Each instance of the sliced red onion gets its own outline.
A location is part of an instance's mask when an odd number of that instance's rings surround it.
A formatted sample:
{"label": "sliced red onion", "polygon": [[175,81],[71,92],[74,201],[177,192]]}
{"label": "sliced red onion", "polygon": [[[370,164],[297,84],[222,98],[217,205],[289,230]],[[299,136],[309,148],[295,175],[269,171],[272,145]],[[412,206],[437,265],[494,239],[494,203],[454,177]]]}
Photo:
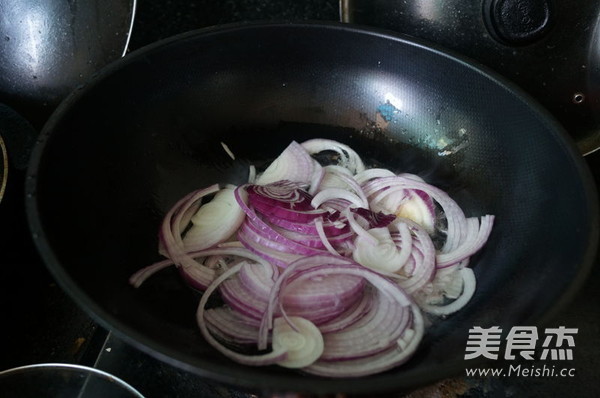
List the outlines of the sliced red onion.
{"label": "sliced red onion", "polygon": [[[329,241],[329,240],[324,229],[323,223],[321,219],[317,219],[314,223],[317,231],[318,236],[323,245],[329,253],[333,254],[334,255],[341,255],[332,245]],[[353,234],[349,234],[349,237],[353,237]]]}
{"label": "sliced red onion", "polygon": [[337,188],[349,190],[357,195],[362,203],[361,207],[368,207],[368,201],[364,193],[360,184],[354,179],[352,174],[348,169],[338,166],[328,166],[324,168],[325,170],[325,178],[329,177],[330,182],[328,185],[325,180],[320,187],[319,191],[329,188]]}
{"label": "sliced red onion", "polygon": [[352,203],[347,200],[339,198],[332,198],[320,204],[320,209],[328,211],[330,214],[330,219],[332,214],[341,214],[346,208],[350,207]]}
{"label": "sliced red onion", "polygon": [[345,312],[323,324],[319,325],[319,328],[323,334],[340,331],[352,325],[361,319],[367,314],[370,313],[373,305],[373,294],[371,291],[372,287],[366,286],[361,295],[360,299],[356,301],[354,305],[347,309]]}
{"label": "sliced red onion", "polygon": [[418,224],[409,219],[403,219],[399,221],[406,224],[414,235],[412,256],[415,261],[414,268],[407,279],[402,279],[397,282],[407,293],[411,294],[420,289],[433,279],[435,272],[435,248],[433,243],[427,232]]}
{"label": "sliced red onion", "polygon": [[245,189],[248,193],[249,204],[256,207],[260,205],[274,207],[282,207],[286,209],[305,210],[315,210],[310,204],[312,196],[302,189],[302,184],[290,181],[284,180],[264,185],[246,185]]}
{"label": "sliced red onion", "polygon": [[253,264],[251,263],[242,268],[238,275],[240,281],[247,289],[255,292],[261,296],[267,297],[280,272],[278,267],[272,265],[268,267],[263,264]]}
{"label": "sliced red onion", "polygon": [[[224,270],[210,269],[195,259],[203,259],[212,256],[220,256],[251,260],[260,264],[266,267],[271,265],[261,257],[242,247],[224,246],[226,247],[217,247],[189,253],[187,254],[196,261],[196,265],[189,267],[182,267],[178,269],[184,278],[191,286],[200,290],[204,290],[212,281],[218,272],[222,272]],[[212,279],[208,283],[205,277],[207,270],[211,271]]]}
{"label": "sliced red onion", "polygon": [[273,364],[286,359],[288,351],[284,348],[273,350],[265,354],[253,355],[247,355],[231,350],[219,342],[209,331],[205,318],[206,305],[211,295],[219,286],[225,280],[239,271],[244,264],[238,264],[222,274],[211,283],[206,289],[200,300],[196,316],[197,322],[204,339],[212,346],[227,357],[239,363],[249,365],[259,366]]}
{"label": "sliced red onion", "polygon": [[[274,286],[267,310],[261,323],[259,338],[259,348],[266,344],[268,336],[266,332],[272,325],[270,320],[280,298],[285,296],[287,280],[300,271],[302,271],[302,278],[309,278],[313,275],[355,275],[366,279],[374,287],[378,290],[382,297],[391,299],[394,304],[410,312],[409,322],[396,325],[401,331],[394,330],[400,337],[392,342],[396,355],[390,356],[385,348],[374,350],[375,345],[371,344],[360,346],[364,333],[356,332],[361,337],[355,343],[365,351],[358,349],[352,353],[352,359],[340,360],[333,362],[343,368],[349,368],[339,373],[330,369],[330,361],[318,360],[312,365],[304,369],[308,372],[330,376],[348,376],[372,374],[406,361],[414,352],[423,335],[423,321],[419,309],[405,292],[394,283],[372,271],[351,262],[345,262],[337,256],[315,256],[308,259],[301,259],[288,266]],[[371,361],[367,361],[365,366],[357,367],[358,358],[377,358],[379,355],[385,358],[379,366],[371,367]],[[354,325],[357,329],[361,322],[356,322],[345,330],[351,329]],[[386,329],[379,332],[389,335],[391,331]],[[381,335],[380,339],[385,339],[385,335]],[[392,317],[397,321],[397,317]],[[402,340],[401,344],[397,343]]]}
{"label": "sliced red onion", "polygon": [[345,167],[353,174],[362,172],[365,168],[363,163],[360,157],[353,149],[346,145],[333,140],[325,139],[312,139],[301,143],[302,147],[311,155],[326,151],[333,151],[339,154],[340,156],[339,166]]}
{"label": "sliced red onion", "polygon": [[[360,297],[360,293],[364,287],[364,281],[360,278],[348,276],[343,276],[335,278],[322,278],[318,281],[312,280],[306,283],[291,282],[282,303],[290,316],[300,316],[307,319],[316,324],[320,324],[335,318],[347,310]],[[270,290],[258,289],[253,289],[254,283],[249,286],[247,277],[243,278],[241,274],[253,264],[248,264],[234,277],[230,278],[222,283],[219,290],[225,303],[245,317],[256,319],[260,319],[265,310]],[[274,282],[266,280],[266,284],[272,289]],[[262,265],[251,272],[256,274]]]}
{"label": "sliced red onion", "polygon": [[200,264],[191,256],[186,251],[180,232],[183,228],[181,223],[184,217],[186,222],[191,213],[188,210],[204,197],[213,194],[219,190],[218,183],[207,188],[191,192],[175,204],[167,214],[164,219],[159,234],[159,240],[165,256],[169,258],[176,266],[184,268],[189,268],[201,286],[207,286],[214,278],[214,271],[205,267]]}
{"label": "sliced red onion", "polygon": [[246,317],[228,307],[219,307],[206,310],[205,315],[205,321],[210,333],[223,343],[245,345],[256,345],[259,327],[259,322],[251,318]]}
{"label": "sliced red onion", "polygon": [[396,344],[396,340],[402,335],[412,320],[410,312],[406,307],[397,305],[394,299],[382,293],[376,292],[374,299],[374,308],[370,311],[371,317],[364,317],[357,322],[341,331],[324,334],[325,348],[319,361],[340,361],[371,356],[381,352]]}
{"label": "sliced red onion", "polygon": [[283,303],[286,308],[301,308],[316,309],[320,307],[331,307],[340,305],[346,309],[352,305],[359,297],[365,286],[365,282],[362,278],[349,275],[331,276],[327,276],[313,275],[309,278],[303,276],[301,271],[287,279],[286,292],[282,299]]}
{"label": "sliced red onion", "polygon": [[467,219],[467,232],[465,238],[455,250],[447,253],[442,253],[437,255],[437,268],[443,268],[455,264],[471,256],[482,248],[487,241],[493,227],[494,215],[486,215],[481,218],[481,225],[478,218],[472,217]]}
{"label": "sliced red onion", "polygon": [[258,348],[262,349],[266,348],[266,344],[268,331],[272,328],[272,318],[278,302],[279,292],[284,282],[296,273],[304,269],[309,268],[315,264],[328,263],[326,264],[344,265],[353,262],[350,260],[342,257],[330,255],[323,255],[319,256],[302,257],[292,263],[283,271],[271,290],[268,306],[261,323],[261,328],[259,338]]}
{"label": "sliced red onion", "polygon": [[440,189],[423,182],[404,177],[385,177],[372,180],[366,183],[363,188],[367,196],[380,192],[383,194],[390,194],[399,190],[410,189],[421,190],[434,199],[441,207],[445,215],[448,224],[446,241],[441,250],[442,253],[448,253],[456,249],[465,239],[467,226],[466,218],[462,210],[454,200],[446,193]]}
{"label": "sliced red onion", "polygon": [[[385,169],[365,169],[361,159],[350,147],[335,141],[318,139],[299,144],[293,141],[256,181],[250,168],[249,183],[238,187],[214,185],[191,193],[175,204],[165,217],[159,232],[159,251],[168,258],[141,269],[130,277],[130,283],[137,287],[156,272],[175,264],[183,277],[191,286],[204,291],[197,312],[198,325],[207,342],[228,357],[243,364],[258,365],[277,364],[328,377],[352,377],[373,374],[404,363],[415,351],[423,336],[424,326],[419,308],[434,315],[447,315],[459,310],[469,301],[475,290],[475,276],[467,267],[470,256],[482,248],[490,235],[494,220],[492,215],[467,218],[456,202],[446,193],[413,174],[397,174]],[[310,155],[332,150],[338,154],[339,165],[321,166]],[[446,224],[446,238],[440,251],[436,251],[431,236],[441,224]],[[219,291],[225,307],[205,309],[208,298],[215,290]],[[222,206],[233,207],[238,214],[212,214]],[[216,193],[212,201],[201,205],[202,199]],[[243,354],[246,349],[259,350],[257,355]],[[438,209],[446,220],[436,220]],[[230,241],[232,233],[236,233],[238,241]],[[390,249],[387,257],[382,245]]]}
{"label": "sliced red onion", "polygon": [[308,184],[313,180],[313,174],[318,171],[316,169],[318,165],[301,145],[294,141],[267,167],[267,169],[256,178],[256,184],[263,185],[279,181],[286,180]]}
{"label": "sliced red onion", "polygon": [[[164,218],[159,232],[162,249],[167,257],[171,258],[175,257],[185,250],[181,235],[191,218],[193,213],[190,209],[196,210],[197,202],[206,196],[216,193],[219,189],[218,183],[206,188],[194,191],[185,196],[176,203],[167,213]],[[175,261],[176,265],[179,262]]]}
{"label": "sliced red onion", "polygon": [[[397,340],[397,344],[391,347],[386,350],[374,355],[351,360],[337,361],[318,361],[303,369],[305,372],[325,377],[334,377],[338,378],[351,377],[361,377],[379,373],[384,371],[401,365],[410,359],[417,349],[424,333],[424,325],[420,313],[414,320],[411,328],[406,329],[403,335]],[[414,315],[419,312],[413,312]]]}
{"label": "sliced red onion", "polygon": [[235,234],[245,218],[245,214],[237,202],[232,188],[224,188],[219,191],[211,201],[201,206],[197,212],[190,218],[191,226],[185,234],[183,238],[184,247],[186,251],[202,250],[208,248],[225,241]]}
{"label": "sliced red onion", "polygon": [[366,242],[374,246],[378,243],[377,239],[370,234],[365,228],[358,223],[354,217],[353,213],[349,206],[344,210],[343,214],[346,218],[350,226],[355,233],[362,239]]}
{"label": "sliced red onion", "polygon": [[313,161],[314,167],[313,173],[308,191],[309,195],[314,195],[318,190],[322,182],[325,175],[324,169],[317,161]]}
{"label": "sliced red onion", "polygon": [[355,175],[354,178],[359,184],[363,184],[368,181],[372,179],[384,177],[393,177],[397,175],[391,171],[387,169],[377,168],[373,168],[371,169],[367,169],[360,172]]}
{"label": "sliced red onion", "polygon": [[[423,226],[430,234],[434,232],[436,217],[436,210],[434,202],[430,195],[421,190],[413,189],[399,189],[395,188],[391,190],[386,187],[377,192],[368,192],[371,196],[370,201],[370,206],[374,210],[395,214],[401,217],[409,218]],[[398,174],[399,178],[412,180],[421,183],[425,183],[423,179],[417,175],[406,173]],[[385,173],[377,173],[373,175],[384,174]],[[376,177],[369,176],[371,180]]]}
{"label": "sliced red onion", "polygon": [[456,299],[447,304],[436,305],[430,304],[425,300],[419,300],[418,303],[420,308],[425,312],[436,315],[448,315],[456,312],[461,309],[470,301],[476,290],[476,279],[473,270],[469,268],[463,268],[457,271],[462,278],[462,292]]}
{"label": "sliced red onion", "polygon": [[409,297],[398,286],[376,273],[357,264],[350,260],[330,255],[325,255],[321,256],[314,256],[301,259],[289,265],[287,269],[283,271],[280,277],[273,287],[270,298],[269,305],[261,326],[262,339],[264,342],[264,334],[266,329],[273,327],[267,321],[273,317],[271,315],[275,308],[275,304],[285,296],[285,291],[290,282],[295,280],[298,274],[304,279],[316,276],[324,277],[331,275],[351,275],[360,276],[373,284],[380,283],[375,287],[386,293],[395,295],[400,304],[404,306],[414,305]]}
{"label": "sliced red onion", "polygon": [[331,200],[342,199],[347,201],[353,205],[359,207],[365,207],[369,205],[366,201],[366,197],[364,200],[357,194],[347,190],[340,188],[327,188],[319,192],[312,198],[311,205],[315,208],[319,208],[322,204]]}
{"label": "sliced red onion", "polygon": [[392,223],[397,217],[393,214],[386,214],[382,212],[375,212],[370,210],[366,208],[350,208],[350,211],[360,216],[368,222],[369,228],[381,228],[386,227]]}
{"label": "sliced red onion", "polygon": [[[309,247],[321,249],[325,249],[325,245],[322,240],[317,233],[316,235],[312,234],[306,234],[287,230],[283,228],[273,225],[271,225],[271,228],[278,233],[285,237],[294,241],[302,244]],[[314,223],[318,222],[315,219]]]}
{"label": "sliced red onion", "polygon": [[389,228],[372,228],[367,232],[377,240],[377,244],[373,244],[360,236],[355,241],[356,248],[353,254],[353,259],[358,263],[366,267],[376,271],[397,272],[404,266],[409,257],[411,247],[408,247],[408,250],[401,251],[392,238]]}
{"label": "sliced red onion", "polygon": [[254,165],[250,165],[249,168],[248,180],[248,184],[254,184],[256,180],[256,168]]}
{"label": "sliced red onion", "polygon": [[302,257],[301,255],[281,252],[261,245],[261,244],[255,241],[255,236],[244,231],[243,229],[238,232],[238,238],[245,248],[269,262],[279,267],[284,268],[290,263]]}
{"label": "sliced red onion", "polygon": [[296,316],[285,318],[276,318],[274,324],[272,342],[272,346],[274,350],[285,350],[287,355],[285,359],[278,361],[278,365],[289,368],[303,368],[312,364],[321,356],[324,346],[323,338],[318,328],[310,321],[301,317]]}
{"label": "sliced red onion", "polygon": [[313,196],[316,192],[329,188],[337,188],[348,189],[349,185],[340,178],[340,174],[352,178],[353,174],[347,169],[343,167],[336,165],[328,165],[323,168],[323,176],[318,187],[312,192]]}
{"label": "sliced red onion", "polygon": [[137,288],[139,287],[150,277],[161,270],[166,268],[174,264],[172,260],[167,259],[152,264],[143,268],[139,270],[135,273],[129,278],[129,283]]}
{"label": "sliced red onion", "polygon": [[351,231],[350,227],[343,221],[337,220],[331,220],[331,215],[328,215],[328,219],[324,220],[320,217],[314,219],[308,222],[294,222],[267,214],[263,214],[265,221],[271,225],[275,225],[284,229],[297,232],[308,235],[318,235],[318,228],[316,224],[318,220],[322,228],[329,237],[347,234]]}
{"label": "sliced red onion", "polygon": [[[342,242],[354,239],[354,234],[348,227],[346,232],[342,234],[336,233],[329,236],[325,235],[322,237],[319,234],[319,227],[324,234],[325,234],[321,219],[317,219],[313,221],[316,234],[306,234],[287,230],[277,226],[271,226],[275,231],[288,238],[294,241],[307,246],[315,248],[325,249],[328,243],[330,245],[332,244],[337,245]],[[322,239],[326,237],[326,241]]]}
{"label": "sliced red onion", "polygon": [[293,254],[304,255],[322,254],[326,252],[325,250],[308,246],[302,243],[293,240],[279,233],[262,221],[258,222],[256,218],[252,220],[250,216],[242,225],[238,233],[238,237],[243,231],[245,238],[244,240],[251,239],[263,246],[280,252]]}
{"label": "sliced red onion", "polygon": [[227,280],[222,282],[219,288],[219,292],[224,302],[232,309],[246,317],[260,320],[266,308],[268,301],[268,293],[265,295],[246,288],[241,282],[239,278],[230,278]]}
{"label": "sliced red onion", "polygon": [[395,214],[401,217],[408,218],[414,221],[423,227],[428,233],[433,234],[435,230],[436,212],[434,203],[431,197],[422,191],[418,190],[408,190],[402,202],[396,206]]}
{"label": "sliced red onion", "polygon": [[[311,221],[316,218],[327,216],[327,211],[322,209],[315,209],[310,203],[312,196],[296,187],[288,184],[271,184],[266,186],[247,185],[238,187],[234,192],[236,198],[242,209],[246,214],[258,212],[272,218],[277,218],[292,222],[306,223]],[[248,205],[244,199],[244,191],[248,191]]]}

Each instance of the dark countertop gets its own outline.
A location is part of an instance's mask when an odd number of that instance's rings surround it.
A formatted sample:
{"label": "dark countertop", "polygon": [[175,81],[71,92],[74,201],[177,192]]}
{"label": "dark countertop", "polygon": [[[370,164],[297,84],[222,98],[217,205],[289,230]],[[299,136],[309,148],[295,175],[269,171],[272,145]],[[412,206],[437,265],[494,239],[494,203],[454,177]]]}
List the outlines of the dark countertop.
{"label": "dark countertop", "polygon": [[135,23],[130,43],[130,48],[134,49],[175,34],[214,25],[239,22],[266,20],[295,21],[310,20],[324,20],[335,21],[339,20],[339,6],[337,0],[304,0],[300,1],[286,0],[227,0],[217,1],[203,0],[197,1],[167,0],[163,2],[155,1],[138,1]]}
{"label": "dark countertop", "polygon": [[[187,397],[193,394],[205,397],[229,397],[246,395],[205,381],[195,376],[150,358],[117,339],[98,326],[57,286],[41,262],[30,239],[23,204],[23,189],[24,171],[12,169],[4,200],[0,204],[0,301],[4,310],[0,330],[0,370],[36,362],[67,362],[91,365],[110,371],[129,382],[149,398],[160,397]],[[597,379],[596,369],[600,368],[600,311],[598,305],[598,286],[600,282],[600,269],[597,261],[586,283],[571,303],[556,319],[556,325],[579,328],[573,365],[577,370],[576,377],[563,379],[539,378],[472,379],[458,378],[411,395],[415,397],[437,396],[442,397],[466,396],[479,397],[530,396],[567,396],[590,397],[600,395],[600,383]],[[190,30],[224,23],[261,20],[338,20],[338,1],[332,0],[275,1],[257,0],[190,1],[176,0],[159,1],[139,1],[129,48],[134,50],[158,40]],[[596,181],[600,187],[600,151],[585,157]],[[179,385],[178,390],[173,390],[173,379]],[[118,351],[121,356],[111,355]]]}

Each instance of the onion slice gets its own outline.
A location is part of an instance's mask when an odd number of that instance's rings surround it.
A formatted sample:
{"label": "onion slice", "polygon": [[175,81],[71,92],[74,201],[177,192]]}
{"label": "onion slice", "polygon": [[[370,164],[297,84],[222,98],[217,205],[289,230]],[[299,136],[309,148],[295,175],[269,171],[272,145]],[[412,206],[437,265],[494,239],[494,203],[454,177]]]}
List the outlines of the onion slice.
{"label": "onion slice", "polygon": [[306,319],[301,317],[290,317],[286,319],[279,317],[274,320],[274,324],[272,342],[272,347],[274,351],[286,351],[287,355],[285,359],[277,362],[278,365],[290,368],[302,368],[310,365],[316,361],[323,354],[324,344],[323,337],[320,331],[313,323]]}
{"label": "onion slice", "polygon": [[[294,141],[260,174],[250,165],[248,183],[239,186],[215,184],[190,193],[177,202],[166,214],[159,229],[159,253],[167,257],[132,274],[129,281],[135,288],[161,270],[174,265],[188,285],[203,292],[196,311],[196,321],[207,343],[227,357],[242,364],[258,366],[277,365],[327,377],[360,377],[381,372],[406,362],[415,352],[424,335],[423,313],[443,317],[460,310],[471,300],[476,288],[475,274],[468,266],[471,256],[481,249],[490,237],[495,219],[492,214],[469,218],[450,195],[414,174],[397,173],[384,169],[366,169],[360,156],[349,146],[333,140],[313,139],[299,144]],[[337,162],[333,165],[320,165],[321,160]],[[222,144],[231,159],[235,158],[227,146]],[[210,300],[216,291],[220,296],[217,301]]]}
{"label": "onion slice", "polygon": [[419,307],[425,312],[436,315],[448,315],[456,312],[464,307],[470,300],[474,294],[476,289],[476,279],[473,270],[469,268],[463,268],[458,271],[462,277],[463,285],[462,291],[458,298],[447,304],[443,305],[433,305],[421,300],[418,301]]}
{"label": "onion slice", "polygon": [[191,218],[192,227],[185,234],[183,241],[185,250],[189,251],[205,249],[227,240],[237,231],[245,218],[245,214],[237,202],[232,188],[224,188],[219,191],[211,201],[201,206],[198,210]]}
{"label": "onion slice", "polygon": [[356,248],[352,256],[356,262],[364,266],[377,271],[392,272],[398,272],[404,265],[409,257],[411,246],[407,247],[406,250],[400,251],[392,238],[388,228],[373,228],[367,231],[378,242],[372,245],[371,241],[360,236],[355,240]]}
{"label": "onion slice", "polygon": [[265,171],[256,178],[256,183],[260,185],[264,185],[282,180],[286,180],[308,184],[318,182],[322,174],[321,167],[300,144],[293,140],[288,147],[269,165]]}
{"label": "onion slice", "polygon": [[[372,374],[405,361],[416,349],[424,331],[423,320],[419,309],[409,296],[397,285],[386,278],[349,260],[329,255],[302,258],[291,264],[283,272],[273,287],[270,297],[268,306],[263,316],[259,333],[259,348],[266,347],[268,332],[273,326],[272,320],[275,309],[279,307],[282,300],[286,293],[287,286],[291,280],[308,280],[317,277],[351,275],[363,278],[367,281],[378,291],[382,298],[389,300],[389,304],[393,306],[400,316],[392,320],[405,319],[405,322],[401,322],[395,326],[397,339],[393,338],[389,344],[395,348],[395,355],[386,358],[380,366],[371,367],[371,361],[366,362],[366,366],[356,369],[352,369],[348,372],[344,370],[345,365],[353,363],[354,359],[336,361],[334,366],[340,366],[341,372],[333,371],[327,361],[318,360],[313,364],[303,369],[309,372],[336,377]],[[364,352],[357,352],[352,356],[357,358],[370,357],[372,352],[372,346],[367,346]],[[383,329],[377,333],[382,333],[381,339],[390,334],[391,330]],[[387,345],[376,349],[377,355],[381,352],[387,352]],[[361,337],[354,344],[360,344]],[[401,314],[406,311],[406,315]]]}
{"label": "onion slice", "polygon": [[365,170],[365,166],[360,157],[351,147],[336,141],[327,139],[312,139],[301,143],[302,147],[311,155],[319,153],[327,150],[336,152],[340,157],[339,165],[348,169],[353,174],[359,173]]}
{"label": "onion slice", "polygon": [[247,355],[231,350],[222,344],[210,333],[209,328],[205,319],[206,305],[211,294],[228,278],[238,272],[242,269],[243,264],[238,264],[225,272],[217,278],[207,287],[200,300],[196,315],[197,323],[203,336],[208,343],[224,355],[229,358],[243,364],[257,366],[273,364],[277,363],[286,359],[287,355],[287,348],[283,347],[271,351],[265,354],[253,355]]}

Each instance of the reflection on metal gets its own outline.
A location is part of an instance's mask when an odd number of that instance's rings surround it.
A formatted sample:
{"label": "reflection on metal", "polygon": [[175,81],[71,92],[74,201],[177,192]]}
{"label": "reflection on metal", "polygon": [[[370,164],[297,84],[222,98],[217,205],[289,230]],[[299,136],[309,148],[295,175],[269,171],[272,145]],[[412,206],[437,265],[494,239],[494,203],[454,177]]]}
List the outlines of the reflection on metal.
{"label": "reflection on metal", "polygon": [[340,0],[339,3],[339,13],[340,21],[343,22],[349,22],[349,17],[350,19],[349,12],[349,7],[348,0]]}
{"label": "reflection on metal", "polygon": [[[69,363],[36,363],[0,371],[0,381],[2,385],[12,387],[10,378],[13,377],[19,378],[17,384],[21,388],[19,391],[39,391],[39,388],[28,390],[26,385],[18,384],[28,380],[33,381],[37,379],[50,380],[55,382],[62,387],[62,392],[69,396],[73,393],[79,392],[78,397],[88,396],[86,390],[94,391],[93,395],[103,396],[103,392],[110,394],[117,394],[124,397],[143,398],[145,397],[136,389],[120,378],[112,374],[102,370],[82,365]],[[25,377],[29,375],[29,380]]]}
{"label": "reflection on metal", "polygon": [[1,165],[2,169],[0,171],[0,201],[2,200],[6,187],[8,175],[8,158],[5,143],[0,135],[0,141]]}
{"label": "reflection on metal", "polygon": [[26,108],[53,108],[70,92],[90,79],[93,74],[106,65],[122,56],[126,53],[132,28],[136,6],[136,0],[87,0],[75,1],[0,0],[0,100],[21,112]]}

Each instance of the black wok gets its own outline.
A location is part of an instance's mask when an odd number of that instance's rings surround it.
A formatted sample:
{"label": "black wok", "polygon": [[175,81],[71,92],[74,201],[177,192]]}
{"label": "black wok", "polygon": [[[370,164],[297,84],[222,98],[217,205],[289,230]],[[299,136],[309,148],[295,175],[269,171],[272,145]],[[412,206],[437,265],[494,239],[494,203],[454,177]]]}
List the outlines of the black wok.
{"label": "black wok", "polygon": [[[186,34],[142,49],[109,66],[96,78],[66,99],[48,122],[33,153],[27,181],[27,206],[33,237],[48,266],[62,287],[101,323],[137,347],[165,361],[208,378],[255,390],[375,393],[405,390],[461,372],[468,363],[463,359],[469,327],[528,326],[547,321],[574,292],[585,277],[595,253],[598,230],[597,200],[591,177],[570,138],[544,110],[514,86],[462,58],[400,36],[343,25],[273,24],[223,27]],[[219,355],[203,341],[193,319],[199,295],[183,283],[174,269],[161,272],[136,291],[126,281],[134,271],[157,260],[157,229],[162,216],[177,199],[193,189],[217,182],[244,183],[250,163],[259,166],[279,153],[292,139],[299,141],[314,137],[333,138],[351,145],[369,162],[377,161],[393,169],[415,173],[449,191],[469,215],[492,213],[498,221],[486,247],[472,261],[479,282],[477,293],[465,309],[431,328],[415,357],[405,366],[363,379],[335,380],[303,375],[283,368],[255,368],[239,365]],[[388,100],[399,109],[388,122],[376,110]],[[224,153],[220,143],[225,142],[236,155],[235,162]]]}

